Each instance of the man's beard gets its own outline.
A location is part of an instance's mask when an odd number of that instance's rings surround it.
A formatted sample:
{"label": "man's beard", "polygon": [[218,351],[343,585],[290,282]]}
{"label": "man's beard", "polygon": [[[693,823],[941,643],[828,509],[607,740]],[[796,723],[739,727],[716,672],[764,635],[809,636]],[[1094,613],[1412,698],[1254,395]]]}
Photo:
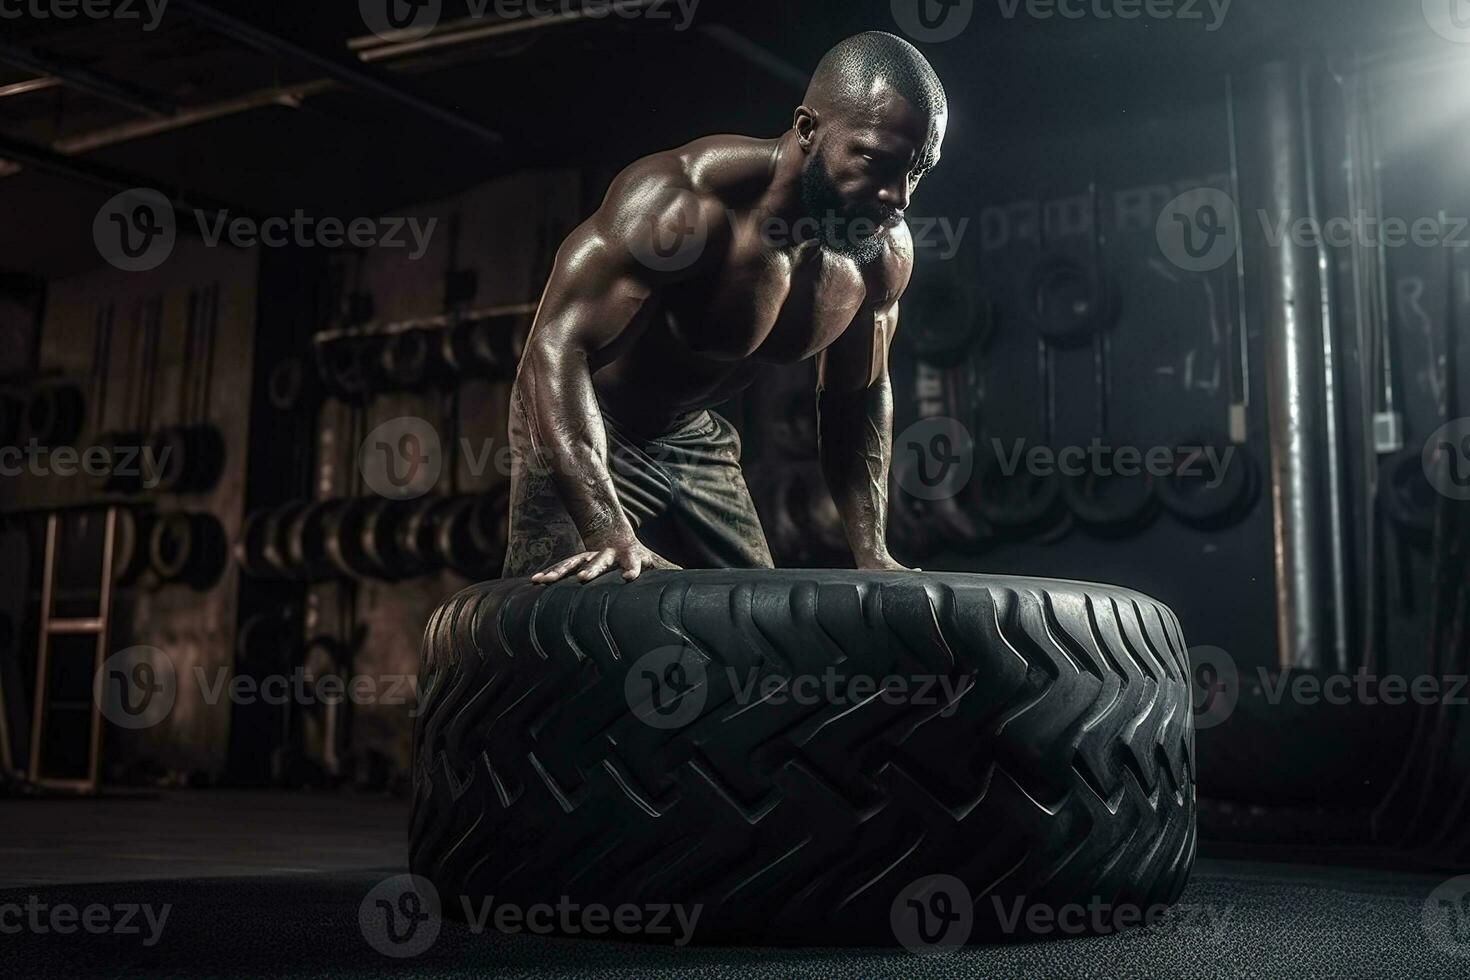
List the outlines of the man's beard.
{"label": "man's beard", "polygon": [[[881,256],[886,245],[880,221],[852,210],[844,201],[828,174],[824,161],[819,152],[803,169],[801,176],[801,202],[806,218],[817,223],[817,236],[823,248],[852,259],[861,265],[869,264]],[[872,232],[860,238],[859,232],[868,232]]]}

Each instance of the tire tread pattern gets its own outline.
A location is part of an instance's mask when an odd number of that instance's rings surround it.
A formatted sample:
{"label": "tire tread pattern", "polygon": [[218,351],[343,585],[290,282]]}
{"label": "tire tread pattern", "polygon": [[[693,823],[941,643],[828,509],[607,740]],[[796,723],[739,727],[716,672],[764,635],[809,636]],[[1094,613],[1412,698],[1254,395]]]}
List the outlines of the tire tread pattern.
{"label": "tire tread pattern", "polygon": [[[977,934],[996,921],[991,901],[1128,903],[1143,907],[1174,902],[1184,887],[1195,853],[1193,738],[1186,649],[1176,616],[1154,599],[1112,586],[995,576],[794,571],[648,573],[632,584],[613,580],[542,587],[520,579],[475,585],[444,602],[425,628],[415,739],[410,865],[439,888],[448,915],[464,897],[528,905],[539,901],[701,903],[700,940],[863,944],[892,942],[888,910],[900,890],[919,877],[943,872],[963,879],[975,899]],[[830,670],[840,677],[940,677],[962,695],[929,703],[737,703],[748,678]],[[625,676],[640,654],[669,645],[686,648],[706,666],[707,700],[696,719],[676,730],[653,728],[636,718],[624,695]]]}

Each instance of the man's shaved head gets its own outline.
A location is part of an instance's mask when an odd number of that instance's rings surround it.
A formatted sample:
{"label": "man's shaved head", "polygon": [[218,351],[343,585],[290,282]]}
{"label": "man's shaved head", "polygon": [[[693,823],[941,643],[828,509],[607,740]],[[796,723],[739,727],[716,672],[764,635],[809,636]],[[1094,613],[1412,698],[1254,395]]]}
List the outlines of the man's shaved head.
{"label": "man's shaved head", "polygon": [[807,91],[805,101],[814,108],[841,111],[863,104],[877,88],[885,83],[918,109],[932,115],[947,115],[947,98],[938,77],[925,57],[910,43],[891,34],[873,31],[859,34],[841,41],[826,54],[817,66]]}
{"label": "man's shaved head", "polygon": [[[829,247],[867,263],[883,253],[886,230],[901,225],[911,195],[922,178],[938,161],[948,118],[947,98],[936,73],[921,53],[909,43],[888,33],[866,32],[841,41],[821,59],[808,88],[805,101],[795,112],[793,132],[805,160],[801,175],[801,203],[809,218],[836,217],[845,234],[828,242]],[[866,222],[872,231],[854,231]]]}

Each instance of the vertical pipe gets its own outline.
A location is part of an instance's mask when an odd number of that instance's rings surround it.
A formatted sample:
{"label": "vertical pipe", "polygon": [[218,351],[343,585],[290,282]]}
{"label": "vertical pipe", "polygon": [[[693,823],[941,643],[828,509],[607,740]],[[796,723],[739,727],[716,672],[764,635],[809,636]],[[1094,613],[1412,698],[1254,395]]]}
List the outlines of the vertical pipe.
{"label": "vertical pipe", "polygon": [[[1321,340],[1317,320],[1316,262],[1308,248],[1288,234],[1273,243],[1263,237],[1260,250],[1265,291],[1265,382],[1270,443],[1279,662],[1283,665],[1314,669],[1323,665],[1325,595],[1320,570],[1324,539],[1323,483],[1315,452],[1321,429]],[[1274,226],[1285,221],[1287,228],[1305,213],[1306,170],[1295,73],[1286,62],[1273,62],[1260,69],[1255,79],[1259,100],[1256,113],[1256,205]]]}
{"label": "vertical pipe", "polygon": [[[1236,292],[1236,339],[1238,355],[1239,388],[1235,395],[1242,414],[1247,414],[1251,399],[1250,359],[1249,354],[1246,274],[1244,237],[1242,233],[1238,238],[1235,260]],[[1234,77],[1227,74],[1226,87],[1227,131],[1230,160],[1230,193],[1239,208],[1241,200],[1239,155]]]}
{"label": "vertical pipe", "polygon": [[[1349,669],[1348,585],[1347,580],[1344,503],[1341,464],[1341,441],[1337,413],[1337,373],[1334,350],[1336,323],[1329,252],[1324,236],[1319,232],[1315,241],[1319,292],[1323,391],[1323,411],[1328,513],[1328,539],[1331,579],[1332,669],[1346,673]],[[1304,65],[1299,76],[1299,104],[1303,124],[1307,206],[1313,228],[1321,229],[1314,143],[1317,136],[1308,73]]]}
{"label": "vertical pipe", "polygon": [[[1378,588],[1377,551],[1377,456],[1372,435],[1376,408],[1374,352],[1378,350],[1366,250],[1358,235],[1353,236],[1351,250],[1354,323],[1353,349],[1357,365],[1355,419],[1361,433],[1355,467],[1361,499],[1355,529],[1360,545],[1357,556],[1359,572],[1356,592],[1360,611],[1357,621],[1359,644],[1358,665],[1369,673],[1376,672],[1376,612]],[[1356,58],[1343,87],[1343,114],[1347,143],[1344,165],[1348,212],[1355,221],[1369,212],[1364,201],[1365,169],[1363,88],[1365,84],[1361,60]]]}

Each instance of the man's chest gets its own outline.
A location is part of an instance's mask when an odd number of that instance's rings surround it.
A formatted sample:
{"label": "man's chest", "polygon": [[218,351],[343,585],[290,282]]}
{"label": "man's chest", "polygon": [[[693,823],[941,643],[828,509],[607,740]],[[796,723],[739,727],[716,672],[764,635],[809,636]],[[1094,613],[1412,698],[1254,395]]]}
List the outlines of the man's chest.
{"label": "man's chest", "polygon": [[666,308],[673,331],[692,351],[713,359],[751,359],[776,363],[802,361],[832,344],[868,304],[869,289],[861,268],[852,259],[819,248],[781,249],[740,234],[720,263],[708,275],[667,296]]}

